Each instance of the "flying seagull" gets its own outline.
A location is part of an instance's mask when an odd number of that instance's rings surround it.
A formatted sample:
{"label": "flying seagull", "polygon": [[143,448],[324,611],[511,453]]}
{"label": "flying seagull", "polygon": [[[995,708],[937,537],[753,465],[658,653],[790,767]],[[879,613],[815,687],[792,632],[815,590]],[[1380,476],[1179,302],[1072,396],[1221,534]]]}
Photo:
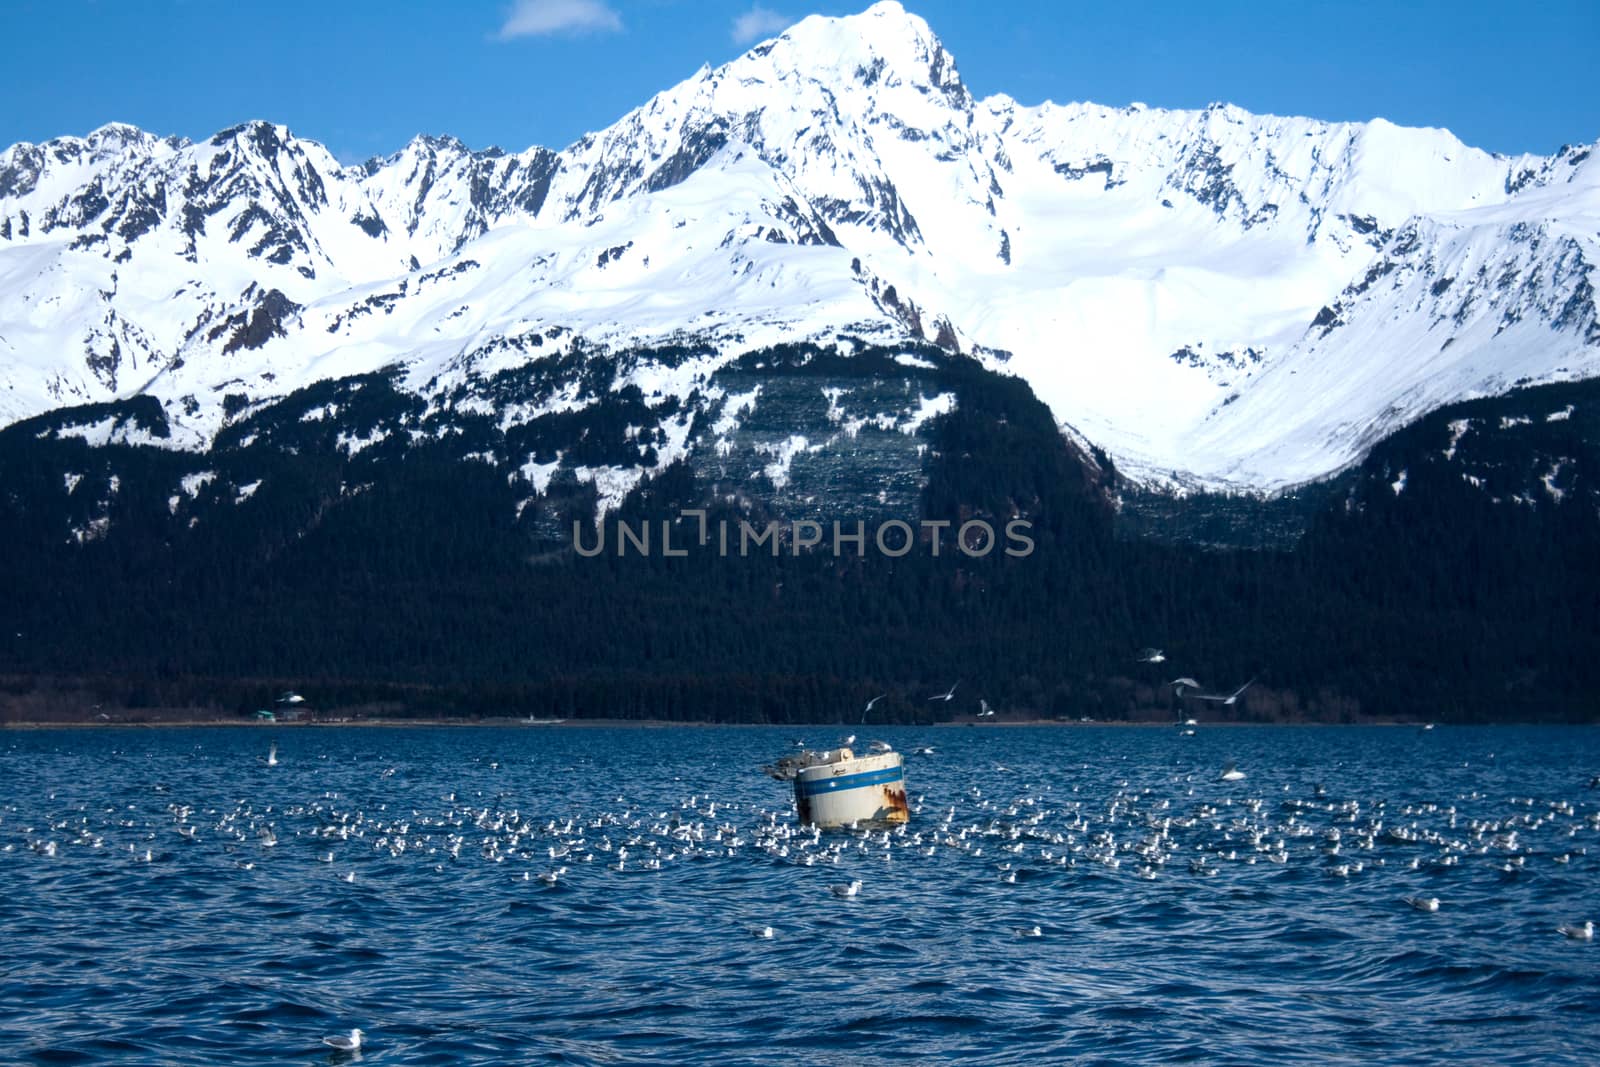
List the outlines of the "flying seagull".
{"label": "flying seagull", "polygon": [[1175,688],[1175,695],[1181,699],[1184,694],[1185,689],[1197,690],[1201,688],[1200,684],[1193,678],[1185,676],[1171,681],[1165,684]]}
{"label": "flying seagull", "polygon": [[863,724],[866,720],[866,716],[874,705],[883,698],[887,694],[882,694],[871,699],[865,706],[863,712]]}
{"label": "flying seagull", "polygon": [[941,700],[948,702],[952,699],[957,686],[959,685],[959,680],[951,686],[949,690],[944,693],[929,698],[929,702]]}
{"label": "flying seagull", "polygon": [[1234,705],[1238,699],[1254,682],[1257,678],[1253,677],[1231,694],[1225,696],[1196,693],[1192,695],[1196,699],[1217,702],[1226,705]]}
{"label": "flying seagull", "polygon": [[995,713],[988,705],[986,700],[980,698],[980,711],[978,717],[983,718],[993,717]]}
{"label": "flying seagull", "polygon": [[1136,662],[1153,663],[1159,663],[1164,662],[1166,658],[1162,649],[1146,648],[1140,651],[1136,658]]}

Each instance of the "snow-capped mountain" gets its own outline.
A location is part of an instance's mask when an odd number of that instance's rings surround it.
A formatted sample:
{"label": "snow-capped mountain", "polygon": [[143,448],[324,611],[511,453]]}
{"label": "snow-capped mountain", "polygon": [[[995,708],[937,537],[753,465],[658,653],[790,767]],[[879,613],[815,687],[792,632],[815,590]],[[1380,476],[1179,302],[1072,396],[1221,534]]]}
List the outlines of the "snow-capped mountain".
{"label": "snow-capped mountain", "polygon": [[[0,153],[0,418],[8,423],[59,407],[148,394],[162,401],[176,446],[203,450],[239,414],[317,382],[392,368],[432,413],[495,410],[503,427],[601,401],[572,375],[510,405],[490,394],[495,374],[542,363],[577,367],[606,353],[643,350],[607,388],[636,387],[647,405],[672,405],[650,470],[686,453],[694,410],[737,424],[761,397],[727,398],[708,383],[743,354],[780,342],[812,341],[844,348],[926,341],[1026,379],[1067,431],[1107,449],[1122,470],[1144,480],[1276,490],[1343,468],[1396,428],[1446,403],[1526,384],[1600,376],[1595,267],[1600,263],[1600,165],[1586,146],[1548,157],[1488,155],[1439,130],[1253,115],[1225,105],[1192,112],[974,99],[927,23],[888,0],[848,19],[810,18],[721,68],[705,68],[605,129],[560,151],[474,152],[450,138],[419,138],[391,157],[345,168],[323,147],[265,122],[245,123],[198,144],[118,126]],[[913,397],[889,417],[913,424],[937,398]]]}

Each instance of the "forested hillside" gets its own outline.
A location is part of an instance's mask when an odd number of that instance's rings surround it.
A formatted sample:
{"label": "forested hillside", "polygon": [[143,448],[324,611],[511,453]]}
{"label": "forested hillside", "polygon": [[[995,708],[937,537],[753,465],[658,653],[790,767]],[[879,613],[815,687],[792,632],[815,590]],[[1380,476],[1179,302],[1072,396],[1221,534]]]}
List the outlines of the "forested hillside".
{"label": "forested hillside", "polygon": [[[956,395],[952,409],[928,423],[920,464],[915,513],[863,504],[860,492],[800,505],[741,472],[738,492],[703,460],[681,459],[638,487],[604,523],[654,524],[657,551],[582,557],[571,549],[574,518],[592,538],[596,487],[555,481],[531,499],[492,423],[436,438],[397,436],[353,454],[301,411],[340,397],[347,428],[359,403],[375,425],[416,402],[377,376],[324,384],[240,420],[205,460],[212,478],[192,497],[171,488],[193,474],[194,456],[147,445],[92,445],[60,428],[108,420],[160,438],[161,407],[140,401],[47,415],[0,432],[0,534],[4,535],[1,670],[12,715],[43,687],[81,684],[108,707],[211,706],[246,715],[291,686],[318,708],[380,707],[392,714],[482,714],[780,722],[854,718],[880,692],[872,718],[900,722],[971,716],[981,696],[1006,717],[1166,718],[1181,710],[1162,683],[1183,674],[1220,689],[1260,679],[1229,715],[1248,720],[1595,718],[1600,715],[1600,523],[1593,480],[1600,387],[1558,385],[1443,410],[1381,444],[1362,466],[1321,487],[1306,533],[1287,548],[1228,548],[1115,533],[1118,478],[1105,456],[1076,452],[1024,383],[930,351],[924,385]],[[699,545],[693,509],[706,509],[708,526],[810,518],[865,523],[866,549],[730,553]],[[1030,523],[1031,553],[969,556],[945,536],[936,558],[927,539],[898,559],[877,552],[869,532],[891,519]],[[847,361],[806,349],[774,349],[760,357],[809,390],[850,374],[866,378],[905,373],[884,351]],[[624,403],[537,430],[599,449],[635,417]],[[660,553],[660,522],[673,522],[672,544],[694,546],[681,558]],[[1165,649],[1164,664],[1135,662],[1143,646]],[[960,678],[957,700],[927,701]],[[813,474],[822,480],[850,475],[847,464]]]}

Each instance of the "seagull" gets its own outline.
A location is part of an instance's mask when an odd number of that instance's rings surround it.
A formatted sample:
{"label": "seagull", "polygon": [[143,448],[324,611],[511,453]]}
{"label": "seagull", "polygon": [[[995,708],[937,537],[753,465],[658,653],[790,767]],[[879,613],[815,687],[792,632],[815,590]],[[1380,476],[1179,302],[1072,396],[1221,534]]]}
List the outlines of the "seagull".
{"label": "seagull", "polygon": [[847,884],[835,884],[830,887],[832,893],[837,897],[844,899],[857,897],[863,883],[859,880],[854,880]]}
{"label": "seagull", "polygon": [[866,716],[877,702],[884,698],[888,694],[880,694],[880,695],[871,699],[865,706],[863,712],[863,723],[865,721]]}
{"label": "seagull", "polygon": [[1438,897],[1404,897],[1404,901],[1409,905],[1417,910],[1431,913],[1439,911],[1440,901]]}
{"label": "seagull", "polygon": [[1169,682],[1165,685],[1175,687],[1175,696],[1181,699],[1186,689],[1190,689],[1197,690],[1201,688],[1199,683],[1191,677],[1184,676]]}
{"label": "seagull", "polygon": [[868,747],[871,753],[886,753],[892,751],[892,747],[889,743],[879,740],[870,741]]}
{"label": "seagull", "polygon": [[1192,696],[1196,699],[1218,702],[1225,705],[1234,705],[1243,692],[1253,684],[1257,678],[1253,677],[1231,694],[1226,696],[1196,693]]}
{"label": "seagull", "polygon": [[360,1028],[353,1028],[348,1036],[341,1035],[327,1036],[322,1039],[325,1045],[340,1051],[357,1051],[362,1047],[365,1035]]}
{"label": "seagull", "polygon": [[1014,933],[1019,937],[1042,937],[1042,931],[1040,926],[1036,925],[1030,927],[1018,927],[1014,928]]}
{"label": "seagull", "polygon": [[1245,773],[1237,769],[1235,763],[1231,761],[1229,761],[1218,777],[1218,781],[1235,781],[1244,779],[1246,777]]}
{"label": "seagull", "polygon": [[305,698],[299,694],[293,691],[287,691],[278,698],[276,703],[292,705],[296,705],[304,702]]}
{"label": "seagull", "polygon": [[996,714],[988,705],[985,699],[980,699],[980,709],[979,718],[987,718],[992,717]]}
{"label": "seagull", "polygon": [[944,693],[929,698],[929,702],[942,700],[947,702],[952,699],[956,688],[959,684],[959,680],[951,686],[949,690]]}
{"label": "seagull", "polygon": [[1585,941],[1593,941],[1595,923],[1591,920],[1587,920],[1580,925],[1576,924],[1561,925],[1557,931],[1570,939]]}
{"label": "seagull", "polygon": [[279,762],[277,756],[277,747],[274,741],[270,746],[268,755],[265,761],[266,765],[270,767],[277,766]]}
{"label": "seagull", "polygon": [[761,939],[773,939],[775,931],[773,927],[769,925],[752,925],[746,928],[752,936]]}
{"label": "seagull", "polygon": [[1136,662],[1153,663],[1157,663],[1164,662],[1166,658],[1162,649],[1146,648],[1140,651],[1136,658]]}
{"label": "seagull", "polygon": [[840,747],[847,747],[853,745],[856,739],[855,733],[841,738],[839,743]]}

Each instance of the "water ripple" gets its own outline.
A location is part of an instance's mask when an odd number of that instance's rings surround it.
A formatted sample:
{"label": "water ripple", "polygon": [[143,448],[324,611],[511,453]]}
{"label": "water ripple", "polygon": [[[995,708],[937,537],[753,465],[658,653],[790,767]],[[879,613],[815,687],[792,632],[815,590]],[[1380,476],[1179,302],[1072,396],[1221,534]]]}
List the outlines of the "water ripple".
{"label": "water ripple", "polygon": [[[1558,924],[1600,917],[1600,793],[1584,788],[1600,761],[1594,729],[1203,729],[1194,737],[1134,729],[883,730],[902,752],[933,743],[938,754],[907,763],[917,811],[906,831],[811,834],[794,826],[785,789],[754,770],[787,748],[789,730],[440,729],[260,729],[61,731],[0,734],[0,887],[8,934],[0,965],[0,1049],[27,1063],[343,1062],[320,1039],[358,1025],[370,1035],[362,1057],[394,1063],[882,1062],[1188,1062],[1585,1063],[1600,1049],[1600,945],[1561,937]],[[1242,783],[1215,780],[1229,759],[1248,772]],[[857,878],[861,895],[841,900],[828,887]],[[259,758],[276,739],[281,765]],[[1434,913],[1406,900],[1439,897]]]}

